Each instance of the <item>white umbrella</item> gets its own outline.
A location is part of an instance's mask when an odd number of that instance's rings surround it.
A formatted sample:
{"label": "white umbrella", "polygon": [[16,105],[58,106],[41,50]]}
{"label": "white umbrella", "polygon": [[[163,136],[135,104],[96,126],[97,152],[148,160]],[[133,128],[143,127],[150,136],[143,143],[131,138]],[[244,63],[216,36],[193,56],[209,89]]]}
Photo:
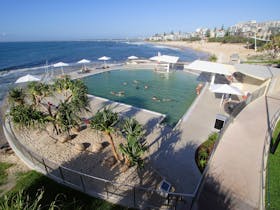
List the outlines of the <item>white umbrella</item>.
{"label": "white umbrella", "polygon": [[209,90],[215,93],[221,93],[223,94],[220,105],[221,106],[224,99],[224,94],[242,95],[243,95],[243,93],[239,88],[226,84],[211,84],[209,89],[211,89]]}
{"label": "white umbrella", "polygon": [[22,83],[34,81],[40,81],[40,78],[34,76],[29,74],[25,75],[27,76],[23,76],[17,79],[15,83]]}
{"label": "white umbrella", "polygon": [[77,62],[79,64],[83,64],[90,63],[92,61],[85,59],[83,59]]}
{"label": "white umbrella", "polygon": [[69,64],[63,62],[59,62],[54,64],[53,63],[53,67],[62,67],[69,66]]}
{"label": "white umbrella", "polygon": [[[83,69],[86,70],[86,66],[85,65],[86,63],[90,63],[92,61],[85,59],[83,59],[77,62],[79,64],[83,64]],[[82,71],[83,71],[83,70],[82,69]]]}
{"label": "white umbrella", "polygon": [[98,60],[105,61],[110,60],[112,58],[105,56],[98,58]]}
{"label": "white umbrella", "polygon": [[139,58],[136,56],[129,56],[128,59],[131,60],[135,60]]}
{"label": "white umbrella", "polygon": [[99,59],[97,60],[104,61],[104,68],[106,68],[106,61],[112,59],[110,57],[104,56],[99,58],[97,58]]}
{"label": "white umbrella", "polygon": [[68,66],[70,65],[68,64],[63,62],[60,62],[53,64],[53,67],[61,67],[61,71],[64,76],[64,74],[63,67]]}
{"label": "white umbrella", "polygon": [[226,84],[212,84],[209,89],[213,92],[217,93],[230,94],[239,95],[243,95],[243,93],[239,88]]}

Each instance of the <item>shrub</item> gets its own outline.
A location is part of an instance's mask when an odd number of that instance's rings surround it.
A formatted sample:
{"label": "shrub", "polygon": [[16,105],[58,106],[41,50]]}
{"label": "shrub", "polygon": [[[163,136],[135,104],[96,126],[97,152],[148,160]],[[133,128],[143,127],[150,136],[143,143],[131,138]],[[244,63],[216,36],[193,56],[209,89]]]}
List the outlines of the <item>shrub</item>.
{"label": "shrub", "polygon": [[207,164],[212,151],[214,147],[215,143],[218,138],[218,133],[213,133],[211,134],[210,134],[207,140],[199,146],[196,152],[196,162],[199,169],[202,173],[205,168]]}

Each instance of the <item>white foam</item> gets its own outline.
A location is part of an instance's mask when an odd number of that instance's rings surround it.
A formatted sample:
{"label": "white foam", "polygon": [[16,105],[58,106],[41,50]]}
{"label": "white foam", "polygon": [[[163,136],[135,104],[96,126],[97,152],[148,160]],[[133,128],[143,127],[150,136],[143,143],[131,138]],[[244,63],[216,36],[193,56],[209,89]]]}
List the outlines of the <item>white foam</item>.
{"label": "white foam", "polygon": [[170,49],[178,51],[181,51],[181,49],[173,47],[161,45],[153,45],[154,48],[165,49]]}

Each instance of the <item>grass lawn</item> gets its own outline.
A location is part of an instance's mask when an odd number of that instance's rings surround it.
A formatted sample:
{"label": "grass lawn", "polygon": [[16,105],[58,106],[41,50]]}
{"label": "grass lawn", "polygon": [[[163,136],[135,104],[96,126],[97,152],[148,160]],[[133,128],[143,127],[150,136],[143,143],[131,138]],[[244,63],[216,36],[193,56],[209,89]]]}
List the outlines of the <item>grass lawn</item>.
{"label": "grass lawn", "polygon": [[[269,186],[269,190],[270,207],[269,209],[268,202],[268,193],[266,193],[266,203],[267,209],[279,210],[280,208],[280,149],[279,145],[274,154],[269,153],[268,162],[268,167],[269,167],[267,179],[267,190]],[[280,129],[280,120],[277,124],[273,134],[273,143],[275,143],[278,133],[279,135]]]}
{"label": "grass lawn", "polygon": [[41,206],[48,210],[49,204],[55,200],[58,202],[54,203],[61,209],[84,209],[107,210],[113,210],[128,209],[123,207],[112,204],[102,200],[85,195],[85,194],[59,184],[55,182],[43,175],[34,171],[28,171],[30,172],[22,173],[18,174],[18,178],[16,186],[9,192],[6,194],[11,194],[20,192],[22,190],[30,196],[31,201],[35,201],[34,200],[39,189],[43,189],[44,191],[43,197],[40,202]]}
{"label": "grass lawn", "polygon": [[6,183],[8,174],[7,175],[6,169],[7,169],[13,165],[13,164],[2,162],[0,162],[0,185],[2,185]]}

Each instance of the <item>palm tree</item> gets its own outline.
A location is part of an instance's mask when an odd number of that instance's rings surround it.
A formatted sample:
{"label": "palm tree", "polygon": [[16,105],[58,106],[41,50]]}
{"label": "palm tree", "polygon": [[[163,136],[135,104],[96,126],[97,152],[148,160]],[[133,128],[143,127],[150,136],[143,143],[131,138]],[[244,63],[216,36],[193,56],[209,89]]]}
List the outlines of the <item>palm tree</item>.
{"label": "palm tree", "polygon": [[49,85],[47,84],[42,83],[38,82],[30,82],[27,87],[27,89],[29,93],[32,97],[33,101],[33,104],[36,106],[41,103],[42,100],[47,96],[51,95],[51,89]]}
{"label": "palm tree", "polygon": [[54,89],[59,92],[64,94],[65,97],[71,97],[71,95],[69,96],[67,96],[67,92],[70,91],[72,86],[73,82],[70,78],[69,76],[64,77],[66,78],[61,79],[57,79],[53,85]]}
{"label": "palm tree", "polygon": [[71,104],[76,111],[81,111],[84,109],[86,109],[88,111],[89,111],[87,108],[89,104],[89,102],[87,94],[87,88],[85,84],[80,80],[74,80],[71,86],[72,97],[71,100]]}
{"label": "palm tree", "polygon": [[142,167],[144,162],[142,158],[141,157],[144,152],[146,149],[145,144],[143,140],[144,135],[144,131],[143,127],[136,119],[132,118],[127,118],[124,123],[122,131],[125,133],[127,141],[126,144],[121,144],[120,146],[120,150],[125,159],[125,164],[129,167],[135,165]]}
{"label": "palm tree", "polygon": [[126,119],[125,119],[122,130],[126,135],[127,136],[133,136],[140,140],[142,137],[143,139],[144,134],[144,130],[142,125],[134,118],[128,118]]}
{"label": "palm tree", "polygon": [[12,88],[9,92],[8,97],[8,101],[12,104],[24,104],[25,95],[24,91],[20,88]]}
{"label": "palm tree", "polygon": [[125,159],[125,163],[128,167],[136,165],[141,168],[143,167],[144,161],[141,157],[146,150],[146,148],[144,144],[140,142],[137,136],[129,135],[127,138],[127,140],[126,144],[120,144],[119,148]]}
{"label": "palm tree", "polygon": [[70,104],[66,102],[61,102],[58,107],[57,113],[55,115],[55,122],[62,132],[66,132],[68,136],[66,137],[70,138],[70,129],[78,125],[79,118],[75,113],[75,112],[72,107],[72,106],[68,105]]}
{"label": "palm tree", "polygon": [[11,116],[12,122],[20,127],[33,128],[42,128],[45,124],[49,122],[50,120],[49,116],[42,112],[35,109],[34,108],[33,106],[20,104],[21,105],[12,106],[10,110],[9,116]]}
{"label": "palm tree", "polygon": [[113,139],[112,134],[115,130],[115,128],[114,128],[119,121],[119,119],[117,113],[112,111],[110,108],[106,108],[106,106],[102,111],[98,111],[92,119],[91,122],[91,128],[96,129],[103,132],[108,138],[111,145],[112,151],[114,156],[117,161],[120,161],[120,159],[117,153]]}

